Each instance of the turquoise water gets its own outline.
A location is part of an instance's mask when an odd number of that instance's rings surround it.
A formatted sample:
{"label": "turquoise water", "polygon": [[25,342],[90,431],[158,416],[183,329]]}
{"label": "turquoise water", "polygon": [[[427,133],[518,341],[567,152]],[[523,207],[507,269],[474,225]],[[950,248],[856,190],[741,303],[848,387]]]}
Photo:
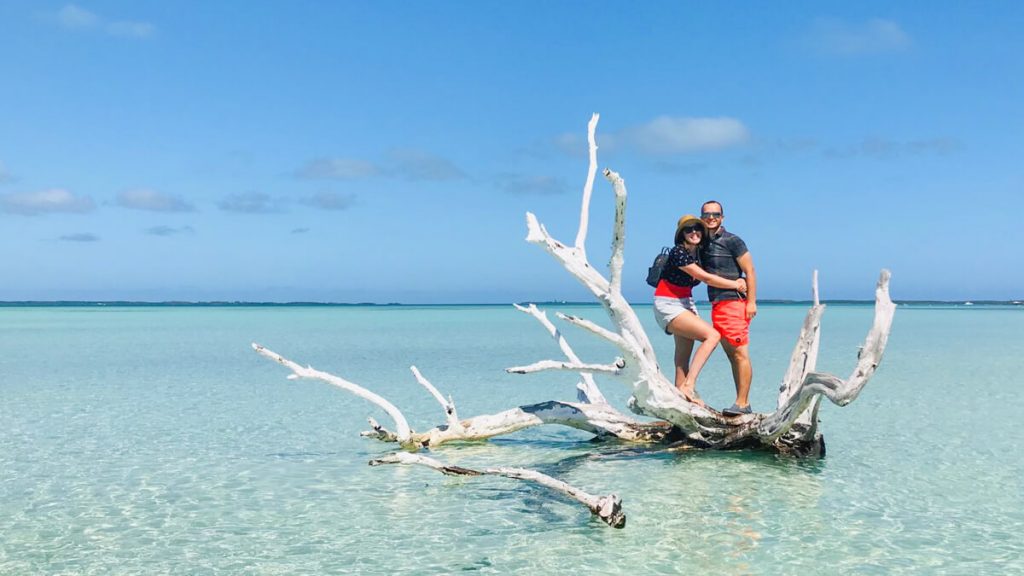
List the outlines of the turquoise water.
{"label": "turquoise water", "polygon": [[[1020,373],[1024,356],[1024,309],[1017,307],[899,307],[884,363],[858,400],[844,409],[827,404],[821,414],[829,454],[824,459],[801,461],[754,453],[639,454],[588,442],[588,435],[555,427],[538,428],[482,444],[438,447],[431,456],[466,466],[511,465],[535,467],[592,492],[621,494],[629,521],[624,531],[607,528],[581,507],[532,486],[499,478],[449,478],[423,468],[368,467],[365,462],[390,451],[390,446],[358,437],[369,414],[386,423],[387,416],[369,404],[320,382],[285,380],[286,370],[256,355],[248,345],[255,340],[301,363],[336,373],[389,397],[417,429],[442,422],[440,409],[407,370],[414,363],[444,394],[452,394],[462,416],[499,411],[517,404],[575,397],[573,374],[507,375],[502,368],[558,356],[558,350],[534,320],[508,307],[152,308],[0,308],[0,574],[222,574],[519,572],[672,573],[695,570],[736,574],[825,573],[1024,573],[1024,449],[1018,424],[1024,405]],[[805,308],[765,305],[753,326],[754,409],[770,410]],[[819,368],[847,376],[872,316],[870,306],[834,305],[825,312]],[[706,400],[720,408],[732,401],[727,361],[717,352],[698,386]],[[605,362],[616,353],[588,335],[565,326],[567,336],[583,360]],[[671,359],[671,341],[658,335],[648,306],[637,308],[665,364]],[[624,384],[600,378],[602,391],[621,406],[628,394]],[[565,310],[603,321],[599,307],[570,307]]]}

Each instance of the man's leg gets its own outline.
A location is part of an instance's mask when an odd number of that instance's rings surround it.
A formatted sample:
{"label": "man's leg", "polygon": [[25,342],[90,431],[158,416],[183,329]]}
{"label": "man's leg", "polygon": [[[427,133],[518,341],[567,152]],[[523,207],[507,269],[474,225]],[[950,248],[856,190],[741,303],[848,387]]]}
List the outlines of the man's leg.
{"label": "man's leg", "polygon": [[752,380],[752,367],[749,355],[749,345],[744,345],[736,347],[731,345],[723,338],[722,342],[724,350],[730,362],[731,365],[737,397],[735,402],[738,407],[743,408],[749,406],[749,392]]}

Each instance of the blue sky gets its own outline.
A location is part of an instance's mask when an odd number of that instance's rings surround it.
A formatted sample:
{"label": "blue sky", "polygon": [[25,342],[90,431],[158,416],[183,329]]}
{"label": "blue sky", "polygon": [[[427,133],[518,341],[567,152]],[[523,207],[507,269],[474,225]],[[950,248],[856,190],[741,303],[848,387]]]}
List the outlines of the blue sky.
{"label": "blue sky", "polygon": [[[525,211],[533,211],[555,237],[573,242],[586,169],[586,123],[599,111],[599,162],[623,174],[629,190],[625,295],[636,302],[650,299],[643,280],[650,258],[672,238],[676,219],[712,197],[726,205],[726,227],[744,237],[756,262],[762,298],[807,298],[811,271],[819,268],[823,298],[870,298],[879,268],[891,268],[897,299],[1023,299],[1021,208],[1024,186],[1024,5],[1014,2],[711,3],[707,2],[20,2],[0,3],[0,300],[234,300],[440,303],[584,300],[590,297],[541,248],[525,243]],[[610,186],[600,178],[595,188],[587,247],[592,264],[608,262],[612,205]]]}

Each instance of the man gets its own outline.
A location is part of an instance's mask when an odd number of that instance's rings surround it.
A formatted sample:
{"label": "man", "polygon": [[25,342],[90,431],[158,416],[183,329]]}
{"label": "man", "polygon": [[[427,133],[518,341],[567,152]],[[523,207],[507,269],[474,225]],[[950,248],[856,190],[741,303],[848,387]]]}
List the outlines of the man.
{"label": "man", "polygon": [[730,407],[722,411],[724,415],[733,416],[751,413],[748,395],[753,375],[749,354],[749,323],[757,314],[756,295],[756,277],[752,258],[745,244],[741,238],[725,230],[722,224],[724,220],[724,211],[720,202],[712,200],[702,204],[701,218],[709,230],[709,242],[702,248],[700,264],[708,272],[729,279],[745,278],[747,285],[746,299],[736,290],[724,290],[708,286],[708,296],[712,306],[712,325],[722,335],[721,343],[731,365],[736,391],[736,402]]}

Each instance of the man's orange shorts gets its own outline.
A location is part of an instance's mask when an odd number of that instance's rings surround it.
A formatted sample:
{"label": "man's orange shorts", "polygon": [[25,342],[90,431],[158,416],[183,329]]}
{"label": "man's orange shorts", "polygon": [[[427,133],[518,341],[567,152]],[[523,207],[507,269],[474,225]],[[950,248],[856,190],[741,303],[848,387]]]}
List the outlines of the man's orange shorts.
{"label": "man's orange shorts", "polygon": [[749,326],[750,322],[746,317],[746,300],[727,300],[712,303],[712,325],[722,336],[723,342],[727,342],[734,347],[746,346],[749,342]]}

